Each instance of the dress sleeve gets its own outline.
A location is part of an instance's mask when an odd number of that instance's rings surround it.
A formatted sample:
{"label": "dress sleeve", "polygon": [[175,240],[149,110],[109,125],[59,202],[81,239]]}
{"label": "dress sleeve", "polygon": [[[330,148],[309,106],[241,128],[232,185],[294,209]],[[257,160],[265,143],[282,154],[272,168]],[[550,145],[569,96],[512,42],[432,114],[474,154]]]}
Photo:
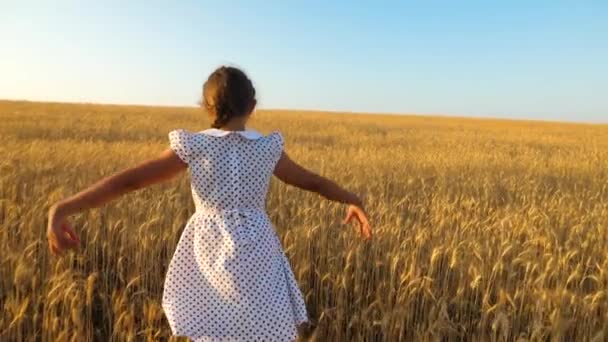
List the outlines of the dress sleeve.
{"label": "dress sleeve", "polygon": [[276,165],[280,158],[284,149],[284,138],[281,132],[279,131],[274,131],[272,135],[273,135],[275,147],[274,148],[274,156],[273,154],[274,160],[274,164]]}
{"label": "dress sleeve", "polygon": [[183,129],[178,129],[170,132],[168,136],[169,136],[170,148],[177,154],[180,159],[186,163],[189,163],[191,152],[190,139],[191,141],[191,133]]}

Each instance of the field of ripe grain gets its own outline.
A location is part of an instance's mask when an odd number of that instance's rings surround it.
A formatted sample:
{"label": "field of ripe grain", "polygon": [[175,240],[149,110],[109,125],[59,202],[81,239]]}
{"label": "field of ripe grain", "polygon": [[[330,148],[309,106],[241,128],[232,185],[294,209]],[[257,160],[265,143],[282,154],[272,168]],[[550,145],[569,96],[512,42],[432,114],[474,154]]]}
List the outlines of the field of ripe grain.
{"label": "field of ripe grain", "polygon": [[[306,299],[310,316],[318,322],[311,341],[482,340],[486,341],[607,340],[608,331],[608,126],[404,116],[348,115],[289,112],[258,112],[251,125],[264,133],[279,128],[286,138],[286,150],[295,160],[363,195],[376,232],[372,243],[362,243],[353,228],[342,226],[343,207],[273,180],[267,207]],[[59,259],[50,256],[45,240],[46,215],[49,204],[88,185],[100,178],[153,156],[168,146],[167,133],[176,127],[198,130],[208,127],[205,115],[195,108],[165,108],[0,102],[0,341],[167,341],[170,332],[160,306],[164,275],[184,224],[193,210],[187,176],[127,196],[103,208],[75,216],[73,220],[84,247]]]}

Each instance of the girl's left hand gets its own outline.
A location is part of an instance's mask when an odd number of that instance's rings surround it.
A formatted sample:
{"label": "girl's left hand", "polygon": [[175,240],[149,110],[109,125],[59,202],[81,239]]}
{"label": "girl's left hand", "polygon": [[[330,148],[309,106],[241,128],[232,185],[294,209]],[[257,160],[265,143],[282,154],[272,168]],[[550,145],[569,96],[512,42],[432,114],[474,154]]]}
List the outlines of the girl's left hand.
{"label": "girl's left hand", "polygon": [[370,224],[366,213],[361,206],[353,205],[349,205],[347,210],[347,214],[343,222],[344,224],[348,224],[350,222],[354,219],[359,223],[359,227],[360,233],[365,240],[371,240],[372,236],[372,232]]}
{"label": "girl's left hand", "polygon": [[59,214],[56,207],[52,207],[49,211],[48,224],[46,233],[50,251],[54,255],[59,256],[63,254],[64,250],[76,248],[80,246],[80,240],[72,228],[67,221],[66,218]]}

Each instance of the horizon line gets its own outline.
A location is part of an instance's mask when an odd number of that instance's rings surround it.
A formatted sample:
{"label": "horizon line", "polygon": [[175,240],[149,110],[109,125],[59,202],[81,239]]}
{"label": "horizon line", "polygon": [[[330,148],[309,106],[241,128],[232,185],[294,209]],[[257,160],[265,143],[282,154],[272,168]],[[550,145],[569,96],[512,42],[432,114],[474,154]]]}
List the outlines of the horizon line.
{"label": "horizon line", "polygon": [[[601,126],[608,125],[608,121],[602,122],[565,120],[545,119],[518,117],[489,116],[481,115],[454,114],[414,112],[410,113],[404,112],[386,112],[380,111],[376,112],[345,110],[325,109],[280,108],[270,108],[258,107],[257,109],[261,111],[294,111],[308,113],[345,114],[360,115],[374,115],[403,116],[454,119],[486,120],[509,121],[517,121],[535,123],[572,124],[589,125],[599,125]],[[12,99],[0,98],[0,102],[20,102],[77,105],[88,105],[136,107],[184,108],[191,109],[201,108],[197,104],[190,105],[148,104],[139,103],[102,102],[49,100]]]}

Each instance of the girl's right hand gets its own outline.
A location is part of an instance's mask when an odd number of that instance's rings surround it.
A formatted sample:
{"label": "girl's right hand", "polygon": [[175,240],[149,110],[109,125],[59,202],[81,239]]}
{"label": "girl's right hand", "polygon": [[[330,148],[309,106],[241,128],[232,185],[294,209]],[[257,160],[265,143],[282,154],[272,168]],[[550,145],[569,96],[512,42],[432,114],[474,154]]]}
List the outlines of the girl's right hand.
{"label": "girl's right hand", "polygon": [[361,234],[365,240],[370,240],[372,237],[372,233],[371,229],[367,215],[364,210],[360,207],[355,205],[349,205],[346,216],[343,222],[345,225],[352,221],[352,219],[356,219],[359,224],[359,229]]}
{"label": "girl's right hand", "polygon": [[49,212],[47,231],[47,238],[50,250],[52,254],[58,256],[62,255],[64,250],[79,247],[80,241],[77,235],[67,221],[68,220],[57,212],[56,207],[52,207]]}

